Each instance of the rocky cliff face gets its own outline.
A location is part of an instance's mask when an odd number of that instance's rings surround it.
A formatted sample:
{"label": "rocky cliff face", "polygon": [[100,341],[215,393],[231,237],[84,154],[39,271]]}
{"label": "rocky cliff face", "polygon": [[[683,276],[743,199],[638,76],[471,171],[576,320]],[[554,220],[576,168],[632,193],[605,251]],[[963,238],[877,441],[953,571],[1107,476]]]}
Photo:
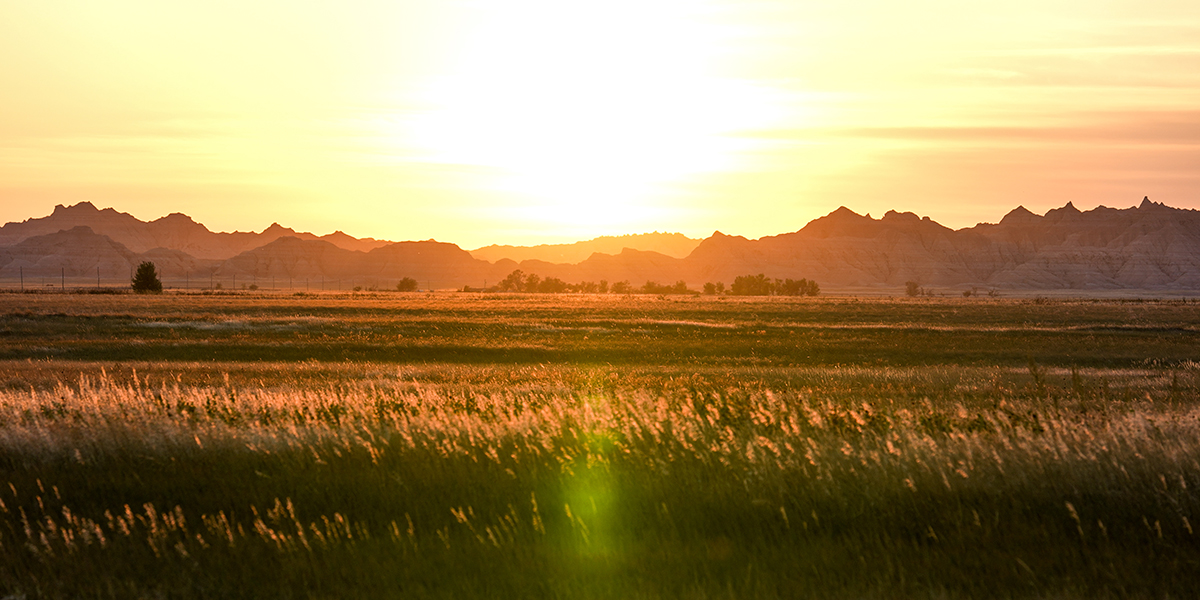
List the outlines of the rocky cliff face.
{"label": "rocky cliff face", "polygon": [[1111,289],[1200,289],[1200,212],[1168,207],[1145,199],[1139,207],[1120,210],[1102,207],[1083,213],[1070,204],[1039,216],[1019,206],[996,224],[986,224],[955,231],[913,214],[890,211],[879,219],[859,215],[843,207],[793,233],[753,240],[716,234],[703,242],[683,263],[689,281],[730,281],[738,275],[762,272],[774,278],[813,278],[826,287],[902,287],[907,280],[930,286],[974,286],[1020,289],[1106,290]]}
{"label": "rocky cliff face", "polygon": [[1120,210],[1102,207],[1083,213],[1070,204],[1039,217],[1022,208],[1015,209],[997,225],[982,224],[965,231],[977,233],[993,244],[992,260],[996,263],[988,281],[1002,287],[1036,287],[1046,289],[1200,289],[1200,211],[1176,209],[1152,202],[1147,197],[1138,207]]}

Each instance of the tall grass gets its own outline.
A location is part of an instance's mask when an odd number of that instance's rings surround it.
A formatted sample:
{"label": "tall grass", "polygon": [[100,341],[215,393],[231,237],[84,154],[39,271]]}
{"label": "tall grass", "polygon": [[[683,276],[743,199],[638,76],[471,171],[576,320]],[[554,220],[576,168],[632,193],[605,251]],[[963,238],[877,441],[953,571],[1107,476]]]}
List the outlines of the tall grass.
{"label": "tall grass", "polygon": [[1196,369],[1084,370],[965,367],[700,370],[482,366],[348,367],[329,382],[303,377],[304,364],[266,381],[159,371],[153,375],[87,369],[76,377],[0,393],[0,592],[31,597],[678,597],[1187,596],[1199,581],[1198,510],[1200,416]]}

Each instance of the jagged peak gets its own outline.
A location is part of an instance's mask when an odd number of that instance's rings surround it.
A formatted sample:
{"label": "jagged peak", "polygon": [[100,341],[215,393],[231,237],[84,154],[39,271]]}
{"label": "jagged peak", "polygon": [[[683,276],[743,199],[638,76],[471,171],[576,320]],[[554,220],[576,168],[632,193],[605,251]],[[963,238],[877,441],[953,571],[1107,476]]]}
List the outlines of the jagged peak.
{"label": "jagged peak", "polygon": [[919,222],[921,220],[919,216],[912,212],[900,212],[893,210],[888,210],[881,219],[885,221]]}
{"label": "jagged peak", "polygon": [[844,206],[841,206],[827,215],[826,218],[833,217],[844,218],[851,217],[859,219],[865,218],[870,219],[870,217],[861,215],[858,214]]}
{"label": "jagged peak", "polygon": [[174,212],[150,222],[150,224],[160,224],[167,225],[173,228],[203,229],[204,231],[208,231],[207,228],[197,222],[189,216],[183,213]]}
{"label": "jagged peak", "polygon": [[1002,217],[1000,224],[1022,221],[1026,221],[1039,218],[1036,214],[1027,209],[1022,205],[1020,205]]}
{"label": "jagged peak", "polygon": [[714,231],[713,235],[701,241],[701,245],[707,245],[715,242],[719,243],[727,241],[748,241],[748,238],[741,236],[725,234],[719,231]]}
{"label": "jagged peak", "polygon": [[65,206],[61,204],[57,204],[52,213],[57,214],[70,211],[99,212],[99,210],[89,201],[82,201],[70,206]]}
{"label": "jagged peak", "polygon": [[1177,210],[1167,206],[1165,203],[1160,203],[1152,201],[1146,196],[1137,208],[1140,210],[1157,210],[1162,209]]}
{"label": "jagged peak", "polygon": [[863,227],[868,227],[879,224],[881,221],[873,219],[869,216],[859,215],[845,206],[841,206],[827,215],[811,221],[795,234],[803,232],[814,233],[819,232],[823,235],[838,235],[848,233],[852,235],[857,235],[864,231]]}
{"label": "jagged peak", "polygon": [[1061,219],[1064,218],[1070,218],[1078,216],[1082,214],[1073,204],[1073,203],[1069,201],[1063,207],[1047,211],[1044,217]]}
{"label": "jagged peak", "polygon": [[854,223],[871,222],[875,221],[869,215],[865,216],[857,213],[844,206],[838,208],[825,216],[811,221],[805,228],[816,225],[819,226],[827,226],[832,223],[843,224]]}

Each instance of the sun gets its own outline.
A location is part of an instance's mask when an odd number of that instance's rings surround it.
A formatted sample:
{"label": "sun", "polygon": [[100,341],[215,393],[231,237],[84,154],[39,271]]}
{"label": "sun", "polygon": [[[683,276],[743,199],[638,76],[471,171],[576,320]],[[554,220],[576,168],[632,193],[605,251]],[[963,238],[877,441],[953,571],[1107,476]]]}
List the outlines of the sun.
{"label": "sun", "polygon": [[499,209],[510,216],[563,226],[628,226],[659,221],[679,204],[671,199],[672,185],[705,174],[732,168],[744,143],[734,133],[768,126],[773,113],[768,95],[750,83],[716,75],[712,66],[720,51],[721,30],[699,18],[697,2],[584,2],[527,0],[475,5],[455,67],[428,82],[420,96],[424,111],[407,123],[405,133],[424,151],[423,160],[486,167],[489,187],[512,201]]}

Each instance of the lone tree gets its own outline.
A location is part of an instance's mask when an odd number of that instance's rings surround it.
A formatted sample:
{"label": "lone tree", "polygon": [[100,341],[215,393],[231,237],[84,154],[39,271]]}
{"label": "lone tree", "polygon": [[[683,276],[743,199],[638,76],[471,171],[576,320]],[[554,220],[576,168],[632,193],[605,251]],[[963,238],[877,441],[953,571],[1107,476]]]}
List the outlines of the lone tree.
{"label": "lone tree", "polygon": [[146,261],[140,264],[131,282],[132,288],[136,293],[161,293],[162,289],[162,285],[153,262]]}
{"label": "lone tree", "polygon": [[414,279],[410,277],[403,277],[398,283],[396,287],[397,291],[402,292],[413,292],[418,290],[418,282]]}

